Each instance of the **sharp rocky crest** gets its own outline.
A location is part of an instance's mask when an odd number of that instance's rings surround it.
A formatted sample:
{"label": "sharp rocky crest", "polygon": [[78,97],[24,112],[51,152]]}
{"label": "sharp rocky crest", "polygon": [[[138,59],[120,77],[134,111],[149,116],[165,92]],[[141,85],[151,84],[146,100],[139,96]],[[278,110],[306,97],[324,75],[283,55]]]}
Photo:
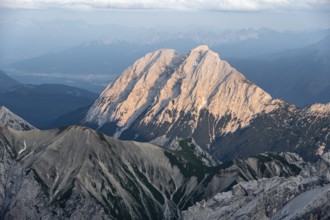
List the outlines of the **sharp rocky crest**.
{"label": "sharp rocky crest", "polygon": [[121,76],[107,87],[89,110],[84,122],[108,134],[125,139],[133,139],[149,141],[153,140],[158,143],[163,144],[173,137],[184,138],[192,137],[201,145],[210,145],[217,136],[235,131],[239,128],[247,126],[252,119],[258,114],[264,112],[269,113],[280,105],[281,101],[272,99],[270,95],[257,86],[250,82],[227,62],[220,59],[219,55],[212,51],[207,46],[203,45],[189,51],[188,55],[179,54],[175,51],[170,49],[159,50],[148,54],[138,60],[131,66],[125,70]]}

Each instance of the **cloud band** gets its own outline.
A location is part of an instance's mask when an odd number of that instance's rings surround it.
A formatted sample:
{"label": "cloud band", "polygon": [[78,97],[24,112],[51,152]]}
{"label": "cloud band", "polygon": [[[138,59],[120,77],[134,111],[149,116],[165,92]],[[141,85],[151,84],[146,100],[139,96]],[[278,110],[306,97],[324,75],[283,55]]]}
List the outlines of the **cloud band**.
{"label": "cloud band", "polygon": [[155,9],[160,10],[196,10],[229,11],[253,11],[276,10],[284,11],[286,10],[290,11],[311,10],[330,10],[330,0],[2,0],[0,3],[0,7],[5,8],[48,8],[52,7],[67,8],[81,10],[106,9],[144,9],[151,10]]}

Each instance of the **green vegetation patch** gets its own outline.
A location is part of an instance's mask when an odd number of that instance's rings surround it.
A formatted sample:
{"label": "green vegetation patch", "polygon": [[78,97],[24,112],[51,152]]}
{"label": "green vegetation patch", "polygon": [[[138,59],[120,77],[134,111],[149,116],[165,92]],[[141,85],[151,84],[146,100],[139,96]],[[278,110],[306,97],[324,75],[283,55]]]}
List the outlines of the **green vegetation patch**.
{"label": "green vegetation patch", "polygon": [[297,175],[301,172],[301,168],[294,164],[289,163],[285,158],[280,156],[280,155],[273,153],[269,153],[270,156],[275,159],[279,161],[284,165],[290,168],[292,172],[296,175]]}
{"label": "green vegetation patch", "polygon": [[36,181],[40,184],[42,192],[49,198],[49,190],[50,190],[48,186],[39,175],[36,170],[32,169],[31,169],[34,175]]}
{"label": "green vegetation patch", "polygon": [[273,159],[272,158],[265,155],[260,154],[252,157],[255,158],[256,158],[260,161],[266,163],[267,162],[271,162]]}
{"label": "green vegetation patch", "polygon": [[[179,142],[179,146],[178,150],[174,151],[165,151],[165,154],[169,159],[172,166],[177,166],[183,175],[188,178],[195,176],[199,184],[204,179],[209,175],[213,177],[216,173],[217,175],[221,169],[225,169],[233,165],[232,161],[213,167],[209,167],[204,164],[202,160],[203,157],[200,155],[196,155],[195,152],[196,146],[191,143],[191,139],[186,139],[188,140],[183,140]],[[206,179],[210,180],[213,178],[208,178]]]}

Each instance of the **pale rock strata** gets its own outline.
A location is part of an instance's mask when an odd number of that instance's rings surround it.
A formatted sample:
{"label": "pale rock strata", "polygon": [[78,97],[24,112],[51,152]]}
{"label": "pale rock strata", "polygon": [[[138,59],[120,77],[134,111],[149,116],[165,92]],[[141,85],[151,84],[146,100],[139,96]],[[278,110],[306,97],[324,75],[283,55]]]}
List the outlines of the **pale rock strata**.
{"label": "pale rock strata", "polygon": [[[151,133],[153,128],[162,128],[160,133],[149,138],[154,139],[163,136],[173,136],[167,134],[175,132],[177,137],[182,138],[193,136],[195,131],[203,126],[209,119],[213,121],[211,125],[203,143],[210,144],[220,134],[229,133],[248,125],[253,118],[260,113],[268,113],[279,107],[282,101],[273,99],[270,95],[249,81],[228,63],[220,59],[219,55],[212,51],[205,45],[192,49],[188,55],[181,55],[173,50],[167,49],[159,50],[148,54],[135,62],[132,66],[125,70],[121,76],[107,87],[89,110],[85,119],[85,123],[97,124],[98,129],[110,122],[118,127],[114,133],[115,137],[121,137],[123,131],[133,129],[138,130],[149,126]],[[184,132],[178,131],[179,127],[187,127]]]}

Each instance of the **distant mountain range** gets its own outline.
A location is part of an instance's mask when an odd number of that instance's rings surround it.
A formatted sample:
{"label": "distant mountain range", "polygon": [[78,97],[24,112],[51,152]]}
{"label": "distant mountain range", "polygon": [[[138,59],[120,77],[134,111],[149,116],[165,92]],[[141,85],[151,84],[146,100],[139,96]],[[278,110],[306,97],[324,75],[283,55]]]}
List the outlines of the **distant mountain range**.
{"label": "distant mountain range", "polygon": [[[305,47],[316,43],[330,34],[329,30],[304,32],[279,32],[267,29],[256,30],[252,29],[236,30],[219,32],[199,30],[181,31],[177,30],[173,31],[157,29],[143,32],[146,34],[136,37],[135,41],[111,37],[100,40],[86,42],[65,50],[60,50],[17,62],[3,67],[10,75],[23,82],[33,84],[49,83],[64,84],[79,87],[98,92],[102,91],[108,83],[114,79],[136,60],[145,54],[161,48],[173,48],[181,53],[186,53],[192,48],[202,44],[207,44],[213,50],[229,61],[243,73],[247,72],[247,76],[275,97],[282,98],[299,105],[303,102],[309,104],[326,99],[326,94],[321,93],[305,96],[307,101],[301,100],[293,94],[299,94],[307,85],[303,84],[299,86],[288,86],[290,97],[278,93],[268,82],[272,82],[275,74],[284,70],[288,78],[304,77],[305,73],[326,69],[329,61],[320,61],[321,58],[314,53],[309,54],[313,62],[306,62],[307,69],[302,69],[299,56],[311,50]],[[282,58],[285,62],[278,66],[275,61],[267,61],[253,58],[257,56],[270,57],[275,53],[287,54],[286,50],[304,48],[296,51],[296,55],[289,59]],[[273,82],[284,85],[283,76]],[[321,83],[322,79],[314,77],[315,84]],[[323,53],[328,56],[329,52],[325,51]],[[319,95],[323,97],[318,99]]]}
{"label": "distant mountain range", "polygon": [[17,78],[27,83],[45,82],[50,81],[57,84],[62,83],[72,86],[85,87],[86,89],[99,91],[103,89],[110,80],[115,78],[128,66],[136,60],[136,58],[141,56],[148,51],[128,42],[115,40],[106,39],[101,41],[96,41],[85,43],[67,50],[55,53],[48,54],[15,63],[7,67],[7,71],[14,73]]}
{"label": "distant mountain range", "polygon": [[8,89],[13,86],[21,84],[19,82],[10,77],[4,72],[0,70],[0,91],[2,91]]}
{"label": "distant mountain range", "polygon": [[0,104],[10,109],[31,123],[38,128],[45,128],[58,117],[82,107],[90,105],[94,101],[97,96],[97,94],[86,90],[64,85],[55,84],[27,85],[21,84],[12,87],[6,90],[0,91]]}
{"label": "distant mountain range", "polygon": [[317,102],[326,103],[330,101],[330,76],[329,72],[330,68],[330,34],[329,36],[317,43],[304,48],[292,50],[288,50],[278,53],[247,59],[228,59],[238,70],[243,72],[249,79],[270,93],[273,97],[285,99],[287,101],[302,106],[308,105]]}
{"label": "distant mountain range", "polygon": [[[168,26],[148,27],[135,27],[112,24],[96,25],[78,20],[55,19],[47,21],[39,21],[25,17],[12,19],[5,17],[0,21],[0,29],[2,33],[2,43],[0,46],[0,67],[2,68],[10,64],[42,55],[66,50],[77,45],[97,39],[108,38],[114,38],[136,44],[152,45],[156,46],[151,50],[162,48],[174,48],[178,50],[181,48],[187,50],[201,44],[206,44],[212,47],[221,45],[222,56],[236,56],[240,57],[253,54],[277,52],[288,48],[299,48],[317,42],[325,36],[330,33],[330,29],[320,30],[282,31],[278,31],[265,28],[257,29],[250,28],[244,29],[226,29],[197,25],[181,27]],[[38,44],[31,44],[31,42],[38,42]]]}

